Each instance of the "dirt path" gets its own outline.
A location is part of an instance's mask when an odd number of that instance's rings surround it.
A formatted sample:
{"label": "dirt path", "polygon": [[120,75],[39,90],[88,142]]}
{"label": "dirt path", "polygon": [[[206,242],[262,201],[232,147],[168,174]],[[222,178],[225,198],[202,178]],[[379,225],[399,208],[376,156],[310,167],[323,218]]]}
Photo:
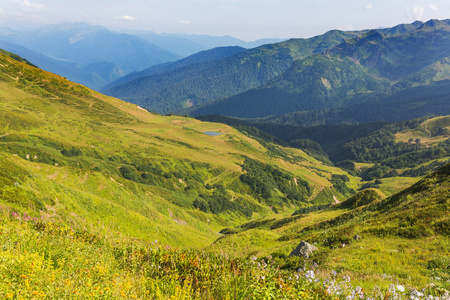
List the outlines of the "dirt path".
{"label": "dirt path", "polygon": [[333,197],[335,204],[339,204],[342,202],[339,201],[335,195],[333,195]]}

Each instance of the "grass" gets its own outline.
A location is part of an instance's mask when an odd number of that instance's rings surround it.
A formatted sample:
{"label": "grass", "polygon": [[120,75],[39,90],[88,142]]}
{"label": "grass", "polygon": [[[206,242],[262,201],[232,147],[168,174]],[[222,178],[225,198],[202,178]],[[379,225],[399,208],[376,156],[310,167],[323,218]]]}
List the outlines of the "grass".
{"label": "grass", "polygon": [[448,139],[448,134],[450,131],[450,116],[442,116],[429,119],[422,123],[419,127],[414,130],[410,130],[398,133],[395,136],[396,141],[399,142],[408,143],[410,139],[415,143],[415,139],[420,139],[422,143],[430,146],[444,141]]}
{"label": "grass", "polygon": [[379,180],[383,183],[379,185],[379,189],[384,195],[389,196],[390,196],[399,192],[410,186],[418,181],[418,178],[412,177],[394,177],[390,178],[381,179]]}
{"label": "grass", "polygon": [[[193,250],[180,250],[161,246],[158,241],[139,245],[117,233],[105,237],[74,226],[69,226],[63,222],[48,221],[16,212],[6,207],[0,207],[0,242],[3,246],[0,252],[1,269],[0,296],[4,299],[347,299],[353,295],[378,299],[406,299],[408,294],[416,289],[401,284],[402,279],[411,275],[402,265],[411,260],[419,265],[426,263],[423,259],[428,254],[424,248],[415,247],[414,251],[409,249],[410,244],[404,240],[394,240],[388,245],[381,240],[369,243],[362,240],[359,248],[343,248],[339,261],[331,260],[327,265],[338,271],[328,271],[313,263],[291,258],[289,264],[302,264],[301,268],[295,271],[280,269],[276,257],[251,255],[247,258],[238,259],[225,255]],[[370,279],[379,278],[378,282],[384,282],[390,288],[380,288],[368,284],[361,272],[367,274],[369,269],[372,274]],[[429,250],[448,249],[448,241],[437,239],[430,242]],[[445,293],[440,287],[427,285],[422,292],[436,296]],[[442,257],[433,256],[432,263],[428,265],[436,274],[442,276],[436,269]],[[383,264],[388,264],[394,275],[381,274]],[[372,265],[367,265],[363,255],[370,255]],[[394,247],[401,250],[393,251],[385,247]],[[358,250],[367,247],[368,251]]]}
{"label": "grass", "polygon": [[[172,246],[202,247],[214,240],[222,228],[239,224],[249,219],[240,214],[205,215],[195,212],[192,203],[201,193],[212,194],[205,187],[206,183],[224,185],[231,197],[253,208],[256,217],[273,214],[269,205],[260,199],[248,195],[249,188],[237,179],[242,173],[243,156],[249,156],[265,164],[278,165],[298,178],[309,180],[316,191],[324,187],[332,189],[331,174],[343,173],[340,169],[322,165],[299,150],[279,148],[294,160],[289,162],[272,154],[257,141],[246,136],[226,125],[201,122],[194,119],[177,116],[164,117],[152,114],[132,104],[102,95],[60,77],[20,63],[2,54],[1,59],[3,78],[0,82],[0,113],[9,117],[0,119],[0,150],[7,162],[23,169],[31,175],[16,187],[0,187],[4,196],[3,203],[22,209],[42,210],[63,220],[92,228],[114,229],[128,235],[144,240],[151,240],[160,235],[160,240]],[[151,168],[144,185],[139,178],[145,172],[137,170],[144,166]],[[212,137],[205,135],[202,131],[213,129],[222,132],[222,136]],[[125,180],[120,169],[125,167],[131,171],[130,178],[136,182]],[[280,213],[287,214],[294,211],[295,207],[278,208]],[[72,156],[64,155],[70,148],[79,151],[80,155]],[[186,236],[179,235],[178,231],[185,232]]]}
{"label": "grass", "polygon": [[[277,220],[261,220],[257,226],[241,226],[235,229],[238,234],[229,234],[217,240],[212,246],[214,250],[228,251],[242,256],[254,254],[260,256],[273,255],[283,267],[295,269],[306,263],[317,262],[326,278],[334,271],[341,276],[349,276],[353,283],[361,287],[367,292],[379,288],[387,290],[393,284],[402,286],[409,290],[434,286],[440,289],[450,289],[448,263],[450,258],[448,232],[448,222],[449,164],[437,173],[429,176],[407,189],[388,198],[379,195],[370,202],[355,196],[337,206],[320,212],[313,212],[273,229],[269,226],[275,222],[283,223],[283,219]],[[288,256],[302,239],[314,244],[320,249],[308,259],[293,261]],[[247,242],[253,235],[257,242]],[[360,240],[353,239],[355,235],[360,235]],[[240,228],[249,228],[245,232]],[[352,198],[359,199],[356,203]],[[248,245],[247,249],[241,245]]]}
{"label": "grass", "polygon": [[141,246],[131,243],[118,234],[108,238],[57,222],[46,222],[2,208],[0,223],[0,240],[3,247],[0,253],[3,268],[0,269],[0,296],[4,299],[145,299],[258,299],[294,299],[301,296],[306,299],[328,299],[323,286],[307,281],[304,277],[293,280],[290,272],[278,270],[268,258],[257,262],[253,260],[240,260],[193,250],[178,250],[160,246],[158,241]]}
{"label": "grass", "polygon": [[[6,117],[0,119],[0,253],[1,267],[0,298],[120,299],[125,298],[159,299],[326,299],[331,296],[343,299],[357,291],[343,276],[349,275],[368,291],[377,283],[383,296],[395,295],[387,285],[398,284],[412,289],[431,281],[439,288],[448,288],[448,224],[448,180],[440,175],[426,180],[406,192],[394,194],[410,182],[387,179],[383,193],[393,197],[368,203],[354,209],[333,209],[291,217],[299,207],[289,204],[273,208],[270,200],[283,200],[284,195],[279,189],[271,191],[269,201],[252,192],[251,188],[239,179],[245,156],[265,165],[274,165],[292,176],[291,184],[301,179],[308,181],[312,190],[311,202],[318,195],[344,201],[345,197],[334,188],[331,180],[332,174],[347,175],[343,170],[322,164],[299,150],[261,144],[226,125],[207,123],[179,116],[163,117],[146,112],[134,105],[104,96],[56,76],[0,55],[0,113]],[[202,195],[212,196],[222,185],[228,200],[252,209],[253,218],[233,210],[215,214],[194,209],[193,201]],[[287,257],[302,238],[316,244],[320,251],[309,260]],[[221,236],[218,232],[224,228],[233,228],[238,234]],[[221,136],[211,137],[201,132],[212,129],[222,132]],[[349,188],[357,188],[359,179],[349,175]],[[363,241],[352,242],[354,234],[362,234]],[[439,295],[440,289],[429,289],[427,293]],[[429,243],[419,247],[413,245],[422,241]],[[298,206],[309,206],[310,202],[302,202]],[[316,283],[312,274],[323,281]],[[350,245],[344,248],[337,247],[342,243]]]}

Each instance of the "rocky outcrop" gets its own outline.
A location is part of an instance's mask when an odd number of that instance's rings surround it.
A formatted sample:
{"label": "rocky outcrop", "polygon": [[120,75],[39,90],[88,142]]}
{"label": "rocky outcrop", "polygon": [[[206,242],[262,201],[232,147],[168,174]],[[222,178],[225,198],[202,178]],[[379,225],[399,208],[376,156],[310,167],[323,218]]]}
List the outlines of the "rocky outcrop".
{"label": "rocky outcrop", "polygon": [[318,250],[318,248],[304,241],[301,241],[299,245],[290,253],[290,256],[302,256],[306,258],[308,258],[313,252]]}

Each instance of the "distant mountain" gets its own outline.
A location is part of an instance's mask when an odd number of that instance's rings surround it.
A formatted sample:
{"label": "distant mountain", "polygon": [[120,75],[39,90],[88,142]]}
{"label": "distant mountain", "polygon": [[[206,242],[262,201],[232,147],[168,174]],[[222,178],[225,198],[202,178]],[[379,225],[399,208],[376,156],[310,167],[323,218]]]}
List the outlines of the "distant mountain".
{"label": "distant mountain", "polygon": [[61,23],[63,24],[50,25],[32,30],[16,32],[15,34],[10,34],[1,38],[7,41],[18,44],[53,58],[77,63],[82,67],[95,63],[104,62],[108,62],[113,63],[120,68],[126,73],[137,70],[142,70],[150,66],[169,61],[174,61],[180,58],[180,57],[147,41],[134,36],[113,32],[101,26],[93,26],[81,23]]}
{"label": "distant mountain", "polygon": [[386,93],[380,92],[363,98],[364,102],[344,106],[320,110],[310,111],[300,111],[279,115],[275,115],[258,119],[259,121],[302,126],[310,126],[332,124],[355,124],[367,122],[389,122],[400,121],[430,115],[446,115],[450,114],[449,96],[450,94],[450,80],[441,80],[443,81],[432,82],[427,85],[412,87],[392,93]]}
{"label": "distant mountain", "polygon": [[241,47],[233,46],[235,47],[220,47],[209,50],[201,51],[186,58],[173,62],[165,63],[150,67],[142,71],[138,72],[134,72],[119,79],[104,87],[103,90],[107,91],[107,90],[116,86],[123,83],[139,78],[160,74],[178,69],[184,67],[205,62],[210,62],[219,59],[223,58],[243,52],[245,49]]}
{"label": "distant mountain", "polygon": [[104,62],[91,64],[83,68],[79,67],[76,63],[53,59],[44,55],[21,46],[0,40],[0,48],[16,54],[22,57],[26,57],[32,63],[42,69],[68,78],[73,81],[87,86],[93,89],[99,90],[108,83],[117,79],[124,75],[122,70],[112,63]]}
{"label": "distant mountain", "polygon": [[249,42],[244,41],[230,36],[221,36],[199,35],[175,34],[166,36],[172,36],[182,38],[194,42],[194,43],[202,45],[208,49],[212,48],[228,46],[238,46],[246,48],[253,48],[258,47],[265,44],[271,44],[281,42],[287,39],[271,38],[261,39]]}
{"label": "distant mountain", "polygon": [[[387,37],[378,31],[372,30],[361,36],[348,40],[322,52],[294,62],[289,69],[262,86],[194,110],[192,115],[219,114],[244,118],[266,117],[272,115],[278,115],[300,111],[299,118],[304,120],[303,116],[325,109],[334,109],[320,113],[324,117],[328,113],[336,112],[339,116],[345,110],[351,118],[364,118],[369,121],[378,121],[390,119],[381,117],[382,112],[386,110],[388,116],[399,111],[403,112],[417,110],[422,115],[429,113],[440,113],[442,101],[450,100],[441,91],[448,91],[449,68],[450,46],[450,21],[431,20],[426,23],[413,23],[411,28],[403,26],[390,30],[382,30],[382,32],[405,33]],[[372,118],[365,118],[366,110]],[[417,117],[415,114],[405,118]],[[338,116],[341,123],[345,120]],[[416,27],[412,32],[407,30]],[[445,110],[450,109],[447,103]],[[417,106],[412,105],[414,99]],[[434,98],[426,97],[433,94]]]}
{"label": "distant mountain", "polygon": [[178,55],[181,57],[187,57],[201,51],[207,50],[212,47],[210,47],[200,44],[185,38],[182,36],[176,36],[168,34],[160,34],[150,31],[125,31],[125,33],[138,37],[147,41],[151,42],[151,43]]}
{"label": "distant mountain", "polygon": [[338,44],[347,39],[361,34],[361,32],[346,32],[334,30],[323,35],[307,39],[292,39],[281,43],[265,45],[217,60],[195,64],[156,75],[137,78],[127,82],[113,85],[102,92],[139,105],[148,109],[162,113],[172,112],[185,108],[223,98],[260,86],[289,68],[294,61],[322,51]]}
{"label": "distant mountain", "polygon": [[220,47],[230,47],[235,46],[249,49],[250,48],[254,48],[266,44],[282,42],[284,40],[275,38],[271,39],[262,39],[250,42],[245,41],[227,36],[194,35],[184,34],[177,34],[157,33],[150,31],[126,31],[127,34],[133,35],[148,41],[158,46],[183,57],[187,57],[201,51],[207,50]]}
{"label": "distant mountain", "polygon": [[34,29],[17,31],[10,29],[0,29],[1,46],[28,59],[43,69],[63,76],[97,90],[128,73],[145,69],[150,66],[179,59],[181,57],[143,39],[130,35],[114,32],[99,26],[93,26],[81,23],[65,23],[61,24],[51,25]]}

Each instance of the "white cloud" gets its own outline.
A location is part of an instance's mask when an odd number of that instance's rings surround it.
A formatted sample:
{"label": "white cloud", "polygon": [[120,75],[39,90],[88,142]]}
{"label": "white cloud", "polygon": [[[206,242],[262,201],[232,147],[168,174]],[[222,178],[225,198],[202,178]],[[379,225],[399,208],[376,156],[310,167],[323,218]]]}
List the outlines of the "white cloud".
{"label": "white cloud", "polygon": [[180,20],[179,23],[184,24],[191,24],[191,21],[187,20]]}
{"label": "white cloud", "polygon": [[11,2],[19,4],[22,9],[26,11],[40,11],[45,10],[45,6],[43,4],[39,3],[31,3],[30,1],[26,0],[11,0]]}
{"label": "white cloud", "polygon": [[417,6],[414,6],[412,10],[415,16],[416,20],[421,20],[424,12],[424,8],[421,6],[415,5]]}
{"label": "white cloud", "polygon": [[373,5],[372,4],[368,4],[365,6],[365,10],[372,10],[373,9]]}
{"label": "white cloud", "polygon": [[341,26],[336,29],[340,30],[345,31],[350,31],[354,30],[354,27],[351,25],[344,25],[346,26]]}
{"label": "white cloud", "polygon": [[430,4],[429,6],[431,10],[436,11],[438,11],[437,6],[434,4]]}
{"label": "white cloud", "polygon": [[123,16],[115,17],[116,20],[133,21],[137,20],[136,19],[136,18],[132,16],[125,15]]}

